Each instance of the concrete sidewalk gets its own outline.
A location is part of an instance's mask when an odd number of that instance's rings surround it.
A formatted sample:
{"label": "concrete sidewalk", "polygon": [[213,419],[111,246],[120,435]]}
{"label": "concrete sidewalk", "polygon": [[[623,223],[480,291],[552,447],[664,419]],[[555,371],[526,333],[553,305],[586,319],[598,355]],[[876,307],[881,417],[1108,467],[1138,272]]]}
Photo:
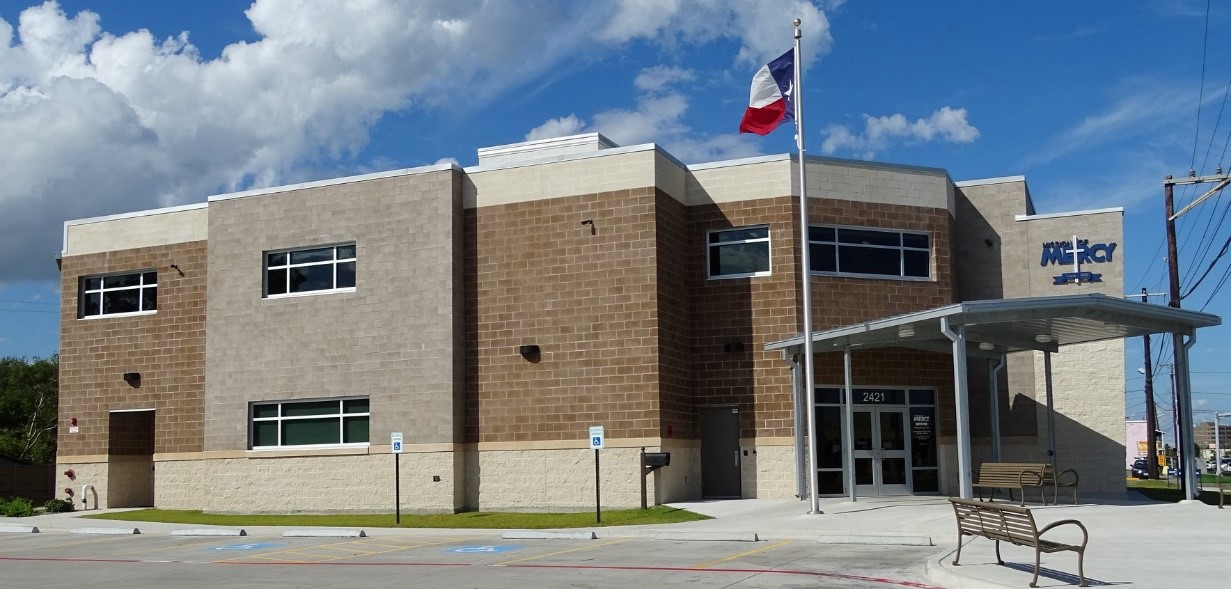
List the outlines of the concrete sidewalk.
{"label": "concrete sidewalk", "polygon": [[[917,497],[865,498],[853,503],[843,499],[822,499],[820,514],[808,514],[808,503],[795,500],[743,500],[688,502],[671,505],[712,516],[710,520],[674,524],[591,528],[600,537],[668,537],[691,533],[711,539],[745,539],[753,533],[761,540],[787,539],[852,544],[900,544],[934,546],[936,550],[925,565],[929,578],[940,586],[956,588],[1026,587],[1033,575],[1033,549],[1004,544],[1000,551],[1007,565],[996,565],[993,541],[982,538],[967,538],[959,567],[951,564],[957,545],[956,525],[952,509],[945,497]],[[1092,498],[1088,504],[1048,506],[1029,504],[1040,527],[1060,519],[1078,519],[1090,533],[1084,572],[1091,586],[1122,585],[1141,587],[1225,587],[1231,585],[1231,511],[1194,502],[1177,504]],[[0,525],[34,525],[46,531],[64,531],[76,527],[137,527],[144,533],[168,534],[177,529],[202,526],[78,519],[86,511],[0,521]],[[1075,553],[1043,554],[1039,587],[1064,587],[1077,585],[1077,559]],[[393,529],[375,528],[366,530],[369,535],[502,535],[506,530]],[[1067,542],[1080,541],[1080,533],[1072,525],[1049,532],[1049,538]],[[283,527],[248,527],[248,534],[255,536],[281,535]]]}

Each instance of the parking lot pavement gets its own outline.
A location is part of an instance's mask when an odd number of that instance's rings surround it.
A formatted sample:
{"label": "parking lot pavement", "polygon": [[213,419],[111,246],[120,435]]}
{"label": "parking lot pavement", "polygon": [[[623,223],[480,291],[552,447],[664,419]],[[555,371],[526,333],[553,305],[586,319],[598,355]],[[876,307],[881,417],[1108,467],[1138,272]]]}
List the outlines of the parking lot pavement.
{"label": "parking lot pavement", "polygon": [[591,540],[504,540],[482,531],[473,535],[378,534],[367,538],[286,538],[276,535],[217,538],[179,537],[165,532],[118,536],[85,536],[61,532],[0,535],[0,577],[5,587],[44,587],[53,580],[55,585],[218,587],[270,586],[339,587],[405,585],[410,578],[415,586],[530,587],[624,587],[645,583],[651,574],[654,587],[719,586],[738,588],[835,587],[936,587],[925,579],[924,562],[936,553],[936,547],[834,545],[805,540],[782,540],[763,542],[707,542],[658,540],[646,537],[615,537]]}

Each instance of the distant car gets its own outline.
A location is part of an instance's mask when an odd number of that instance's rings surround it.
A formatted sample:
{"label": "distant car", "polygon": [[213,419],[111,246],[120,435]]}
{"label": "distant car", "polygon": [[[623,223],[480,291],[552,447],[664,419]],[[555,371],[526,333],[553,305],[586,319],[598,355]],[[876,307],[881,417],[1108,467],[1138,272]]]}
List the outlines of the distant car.
{"label": "distant car", "polygon": [[1134,460],[1131,469],[1132,475],[1137,478],[1143,479],[1148,477],[1148,464],[1146,458],[1138,458]]}
{"label": "distant car", "polygon": [[[1231,458],[1223,458],[1221,462],[1221,474],[1226,475],[1231,474]],[[1212,460],[1206,462],[1205,469],[1206,473],[1211,474],[1215,473],[1214,461]]]}

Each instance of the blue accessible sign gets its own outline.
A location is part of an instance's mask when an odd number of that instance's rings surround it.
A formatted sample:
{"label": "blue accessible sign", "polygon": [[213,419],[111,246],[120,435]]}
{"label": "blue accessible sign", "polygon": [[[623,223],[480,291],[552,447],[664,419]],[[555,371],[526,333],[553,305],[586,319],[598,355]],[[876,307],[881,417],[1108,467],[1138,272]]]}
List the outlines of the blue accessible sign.
{"label": "blue accessible sign", "polygon": [[521,546],[505,545],[476,545],[472,546],[465,546],[443,550],[445,552],[467,554],[494,553],[499,553],[520,550]]}

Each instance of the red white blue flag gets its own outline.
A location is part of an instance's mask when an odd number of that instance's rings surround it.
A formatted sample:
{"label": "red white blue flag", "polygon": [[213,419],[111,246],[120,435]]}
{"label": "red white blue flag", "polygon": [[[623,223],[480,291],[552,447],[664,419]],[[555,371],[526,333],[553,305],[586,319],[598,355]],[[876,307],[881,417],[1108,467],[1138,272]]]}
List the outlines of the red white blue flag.
{"label": "red white blue flag", "polygon": [[739,132],[763,135],[768,134],[780,124],[794,119],[793,96],[793,82],[794,76],[793,49],[762,67],[753,78],[751,86],[749,103],[739,127]]}

